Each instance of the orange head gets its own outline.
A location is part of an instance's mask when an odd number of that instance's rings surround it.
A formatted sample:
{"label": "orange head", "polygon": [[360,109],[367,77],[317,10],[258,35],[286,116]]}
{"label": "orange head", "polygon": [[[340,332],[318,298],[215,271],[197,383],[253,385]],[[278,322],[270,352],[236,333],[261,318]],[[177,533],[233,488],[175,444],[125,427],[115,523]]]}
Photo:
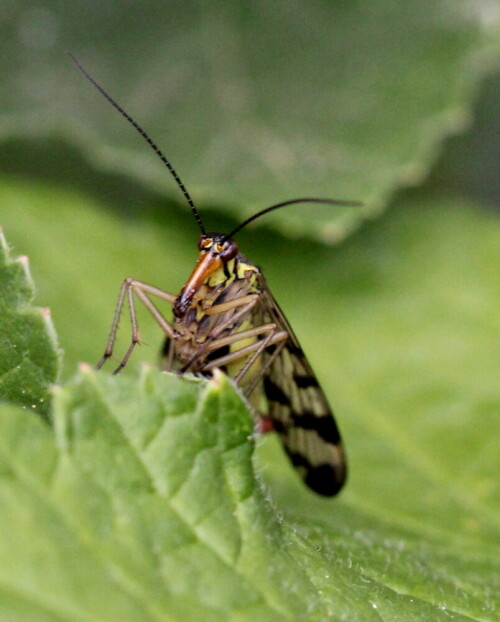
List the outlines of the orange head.
{"label": "orange head", "polygon": [[238,248],[236,243],[226,235],[215,233],[203,233],[198,240],[198,246],[200,254],[192,273],[180,293],[173,306],[174,315],[179,318],[183,317],[192,302],[195,295],[199,288],[206,283],[211,274],[221,267],[236,256],[238,252]]}

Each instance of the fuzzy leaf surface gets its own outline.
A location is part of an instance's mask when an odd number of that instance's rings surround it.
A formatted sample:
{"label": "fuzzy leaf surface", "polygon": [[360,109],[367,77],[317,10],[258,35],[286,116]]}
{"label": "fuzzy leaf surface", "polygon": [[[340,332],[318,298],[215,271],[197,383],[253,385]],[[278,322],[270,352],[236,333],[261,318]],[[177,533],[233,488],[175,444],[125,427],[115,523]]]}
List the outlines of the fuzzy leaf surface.
{"label": "fuzzy leaf surface", "polygon": [[26,256],[12,257],[5,237],[0,227],[0,400],[5,400],[22,405],[47,417],[49,409],[49,387],[58,377],[60,358],[56,337],[49,310],[33,307],[34,289]]}
{"label": "fuzzy leaf surface", "polygon": [[[28,166],[30,147],[43,139],[52,139],[32,154],[34,169],[51,168],[55,178],[73,166],[73,177],[81,178],[82,168],[60,143],[84,154],[96,168],[121,173],[180,202],[182,198],[173,180],[137,135],[76,71],[64,50],[71,49],[105,88],[141,123],[171,159],[198,204],[222,210],[236,219],[287,198],[322,196],[365,201],[364,210],[307,206],[269,215],[268,221],[295,235],[314,235],[330,242],[343,236],[368,214],[373,216],[400,187],[421,182],[436,158],[444,138],[466,128],[481,79],[499,64],[500,19],[489,0],[404,0],[385,2],[266,2],[210,3],[210,7],[193,0],[159,6],[140,0],[132,7],[100,3],[87,10],[85,3],[44,2],[43,9],[23,0],[3,3],[1,42],[3,95],[0,106],[0,139],[4,140],[3,167],[15,170]],[[26,141],[17,150],[11,139]]]}

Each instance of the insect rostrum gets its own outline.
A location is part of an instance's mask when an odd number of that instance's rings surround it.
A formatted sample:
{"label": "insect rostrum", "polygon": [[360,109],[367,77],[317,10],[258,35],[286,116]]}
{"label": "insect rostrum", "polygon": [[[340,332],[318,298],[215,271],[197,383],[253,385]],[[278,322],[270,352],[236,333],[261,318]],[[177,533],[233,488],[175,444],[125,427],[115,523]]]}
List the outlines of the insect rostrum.
{"label": "insect rostrum", "polygon": [[[157,154],[173,176],[189,204],[201,231],[198,243],[199,256],[194,268],[180,293],[176,295],[132,278],[127,278],[122,284],[108,341],[98,369],[112,356],[120,316],[124,303],[128,302],[132,331],[132,342],[114,373],[119,372],[127,363],[135,347],[140,341],[135,305],[138,300],[148,309],[166,336],[161,367],[166,370],[210,376],[214,368],[219,368],[229,375],[240,388],[253,407],[258,426],[271,427],[277,432],[290,459],[308,486],[319,494],[333,496],[340,490],[346,479],[346,460],[339,432],[326,398],[293,331],[271,293],[260,269],[242,254],[233,238],[243,227],[269,211],[297,203],[323,203],[345,206],[358,206],[357,202],[312,198],[296,199],[273,205],[253,215],[228,234],[206,232],[200,216],[187,190],[169,161],[145,132],[102,88],[71,54],[74,62],[86,77],[133,126]],[[155,304],[155,298],[172,304],[173,320],[166,319]],[[266,397],[267,407],[262,413],[262,394]]]}

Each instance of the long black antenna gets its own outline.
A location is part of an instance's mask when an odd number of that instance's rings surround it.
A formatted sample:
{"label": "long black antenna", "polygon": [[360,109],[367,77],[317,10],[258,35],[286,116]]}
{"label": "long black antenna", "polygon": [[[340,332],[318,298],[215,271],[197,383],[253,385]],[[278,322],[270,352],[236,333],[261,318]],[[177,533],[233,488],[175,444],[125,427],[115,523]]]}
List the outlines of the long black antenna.
{"label": "long black antenna", "polygon": [[287,206],[299,203],[314,203],[327,204],[345,207],[359,207],[363,205],[362,202],[331,199],[317,198],[299,198],[297,199],[290,200],[273,205],[262,210],[253,215],[240,224],[229,233],[224,236],[224,239],[233,238],[236,233],[237,233],[249,224],[261,216],[271,211]]}
{"label": "long black antenna", "polygon": [[170,162],[151,138],[127,112],[107,93],[87,71],[73,54],[68,51],[68,54],[76,66],[87,79],[105,98],[137,131],[159,157],[171,174],[182,192],[190,207],[202,234],[206,233],[203,223],[196,207],[181,179]]}

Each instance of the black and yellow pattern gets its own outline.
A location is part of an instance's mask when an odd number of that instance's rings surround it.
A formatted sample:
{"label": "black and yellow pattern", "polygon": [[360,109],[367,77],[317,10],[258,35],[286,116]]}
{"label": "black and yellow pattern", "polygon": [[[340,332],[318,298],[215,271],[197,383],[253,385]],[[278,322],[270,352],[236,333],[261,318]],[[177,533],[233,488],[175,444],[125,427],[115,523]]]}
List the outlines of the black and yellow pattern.
{"label": "black and yellow pattern", "polygon": [[265,288],[262,294],[265,307],[270,316],[288,332],[288,338],[283,349],[263,378],[263,388],[269,404],[269,415],[290,459],[303,478],[306,484],[317,493],[329,496],[335,495],[344,484],[347,472],[345,455],[339,431],[326,398],[312,369],[295,335],[269,289]]}

